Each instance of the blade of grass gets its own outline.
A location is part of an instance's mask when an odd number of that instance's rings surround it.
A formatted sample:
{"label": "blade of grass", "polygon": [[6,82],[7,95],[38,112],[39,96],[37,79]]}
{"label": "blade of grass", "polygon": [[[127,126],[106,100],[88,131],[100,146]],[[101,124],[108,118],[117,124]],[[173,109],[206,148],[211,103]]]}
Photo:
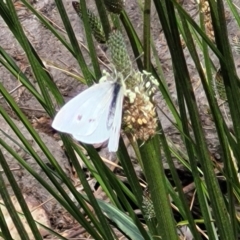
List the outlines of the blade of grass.
{"label": "blade of grass", "polygon": [[[188,204],[187,206],[187,201],[182,189],[181,182],[179,178],[172,160],[170,150],[166,140],[165,135],[161,126],[160,130],[162,133],[161,135],[160,133],[160,138],[162,145],[168,164],[171,171],[172,176],[177,189],[178,195],[181,201],[181,204],[176,204],[180,210],[181,208],[182,207],[183,211],[180,211],[185,219],[187,219],[189,223],[189,226],[193,235],[194,239],[200,239],[199,233],[197,231],[195,223],[193,217],[191,213]],[[179,205],[180,205],[182,206],[180,207]]]}
{"label": "blade of grass", "polygon": [[[63,171],[44,144],[41,140],[37,134],[31,127],[28,122],[14,103],[9,97],[3,87],[1,89],[1,83],[0,86],[0,92],[2,92],[6,99],[6,97],[8,97],[9,103],[16,112],[27,128],[40,147],[46,155],[53,166],[61,177],[64,182],[69,188],[78,201],[80,202],[82,207],[91,219],[92,221],[99,230],[101,232],[102,230],[101,225],[100,227],[98,223],[94,217],[91,212],[81,199],[79,194],[66,176]],[[44,164],[42,162],[36,154],[32,148],[16,127],[15,128],[12,122],[11,122],[9,118],[0,107],[0,111],[3,116],[13,129],[14,131],[21,140],[25,146],[31,154],[36,160],[40,166],[47,175],[51,181],[55,186],[64,198],[70,205],[73,204],[72,208],[74,209],[75,207],[74,214],[71,209],[67,211],[72,213],[75,218],[79,220],[81,223],[81,218],[77,217],[76,216],[76,212],[77,214],[78,210],[73,203],[69,197],[49,171],[47,166]],[[97,240],[98,239],[97,235],[93,232],[93,236],[94,234]],[[54,192],[50,190],[51,194],[54,195],[55,193]],[[38,176],[35,175],[33,176],[39,180]],[[33,174],[32,170],[27,169],[29,170],[31,174]],[[47,189],[50,189],[45,185],[43,186]],[[88,229],[89,231],[89,227],[87,227]],[[88,224],[87,221],[86,224]],[[85,217],[84,220],[85,222]]]}
{"label": "blade of grass", "polygon": [[107,215],[111,221],[115,222],[118,227],[128,236],[132,239],[153,239],[149,234],[145,235],[146,234],[143,235],[136,226],[132,220],[129,216],[121,212],[115,207],[112,205],[107,204],[104,202],[100,200],[98,200],[98,202],[101,208]]}
{"label": "blade of grass", "polygon": [[144,9],[143,14],[144,12],[143,27],[143,42],[144,60],[144,69],[147,69],[145,70],[150,71],[151,63],[151,58],[150,43],[150,39],[151,19],[150,15],[151,11],[151,0],[145,0],[144,5]]}
{"label": "blade of grass", "polygon": [[96,52],[93,41],[92,36],[92,30],[91,30],[89,22],[90,22],[89,18],[87,14],[87,9],[85,0],[81,0],[80,3],[80,4],[82,11],[82,19],[84,24],[85,34],[87,40],[88,48],[90,53],[91,61],[92,62],[95,74],[97,76],[100,78],[101,74],[100,68],[99,66],[97,57]]}
{"label": "blade of grass", "polygon": [[1,229],[0,236],[5,238],[6,239],[13,240],[13,238],[12,238],[6,222],[1,208],[0,209],[0,227]]}
{"label": "blade of grass", "polygon": [[[85,78],[88,85],[90,85],[93,83],[92,79],[92,75],[91,75],[81,51],[78,43],[73,30],[66,12],[64,6],[62,2],[62,0],[57,0],[59,1],[55,1],[57,7],[64,25],[71,43],[74,51],[76,54],[76,58],[80,66],[83,73],[84,78]],[[100,78],[100,76],[95,76],[98,78]]]}
{"label": "blade of grass", "polygon": [[29,80],[22,72],[19,67],[18,67],[10,56],[6,53],[4,49],[0,47],[0,54],[1,54],[3,58],[0,58],[0,63],[14,76],[32,93],[43,107],[47,109],[46,104],[43,98],[37,91],[30,81]]}
{"label": "blade of grass", "polygon": [[[203,135],[202,129],[199,121],[197,108],[195,100],[189,78],[187,68],[184,57],[182,52],[182,48],[180,43],[179,34],[177,30],[174,11],[173,6],[171,2],[165,2],[168,10],[169,22],[170,23],[172,32],[171,33],[175,41],[172,41],[173,45],[173,49],[175,49],[175,54],[171,53],[174,63],[180,63],[175,65],[178,76],[178,81],[179,86],[178,91],[182,91],[185,99],[192,124],[194,126],[193,130],[198,148],[196,149],[202,166],[211,202],[212,202],[213,210],[217,226],[221,228],[220,235],[221,237],[225,238],[230,236],[233,237],[233,233],[230,224],[229,218],[227,218],[225,213],[226,209],[223,200],[212,166],[208,153]],[[181,110],[181,104],[180,106],[180,112]],[[228,226],[228,229],[225,227]]]}
{"label": "blade of grass", "polygon": [[[18,20],[18,17],[13,4],[11,1],[7,1],[8,6],[10,14],[13,20],[16,27],[16,32],[15,37],[16,37],[23,48],[28,57],[30,64],[32,65],[33,71],[37,79],[37,80],[41,79],[42,73],[44,77],[49,77],[46,79],[51,79],[50,75],[43,69],[43,65],[40,59],[24,33],[20,23]],[[41,84],[41,82],[40,81],[39,85],[45,100],[46,101],[47,101],[49,107],[51,104],[51,100],[49,95],[47,91],[44,91],[45,87],[45,86]]]}
{"label": "blade of grass", "polygon": [[[18,17],[12,1],[11,0],[7,0],[7,3],[8,9],[3,12],[7,14],[2,15],[2,16],[16,38],[24,50],[28,59],[30,64],[31,64],[32,70],[35,77],[38,81],[39,86],[44,98],[46,103],[47,103],[47,107],[46,111],[47,111],[49,115],[53,115],[53,108],[51,99],[48,91],[46,91],[46,85],[41,83],[47,82],[47,88],[51,89],[56,88],[56,87],[49,74],[44,68],[44,66],[37,54],[25,35],[21,26],[20,22],[18,21]],[[54,96],[58,99],[59,99],[59,94],[58,94]],[[0,7],[0,13],[2,14],[2,10]]]}
{"label": "blade of grass", "polygon": [[[109,224],[106,220],[106,218],[100,209],[98,203],[97,205],[96,197],[94,196],[85,176],[85,174],[81,168],[79,163],[77,159],[73,156],[73,151],[71,150],[72,151],[68,151],[69,156],[81,182],[92,206],[94,209],[95,213],[101,224],[102,232],[103,236],[107,239],[113,239],[113,238]],[[87,167],[88,166],[91,165],[86,162],[89,161],[79,148],[76,146],[74,146],[74,150],[76,151],[83,161],[87,163]],[[96,157],[90,156],[90,158],[93,162],[98,161],[102,161],[99,157],[98,155],[96,159]],[[95,176],[97,171],[101,178],[101,169],[97,168],[92,171],[96,173],[94,174]],[[114,190],[107,186],[106,188],[110,191]],[[112,192],[111,196],[114,198],[114,194]],[[91,166],[89,170],[94,169]],[[103,182],[105,183],[104,179]],[[108,183],[108,181],[105,182]]]}
{"label": "blade of grass", "polygon": [[[79,209],[70,198],[67,193],[62,190],[60,185],[58,184],[50,178],[52,183],[54,183],[54,184],[58,190],[54,189],[47,183],[30,167],[29,167],[23,159],[1,139],[0,140],[0,144],[27,170],[30,174],[34,176],[35,179],[48,191],[78,222],[95,238],[97,239],[101,239],[99,235],[95,232],[95,230],[90,223],[86,220],[85,215],[82,214],[79,210]],[[83,204],[83,201],[79,201],[80,196],[81,197],[79,193],[78,192],[73,196],[78,196],[77,200],[80,204],[81,208],[86,212],[91,220],[91,223],[95,223],[96,221],[91,213],[91,209],[90,211],[86,206],[86,204]],[[101,228],[100,231],[101,233]]]}
{"label": "blade of grass", "polygon": [[[124,206],[127,211],[128,211],[130,216],[138,227],[142,234],[148,240],[148,236],[145,231],[140,222],[136,217],[134,212],[129,204],[127,199],[126,198],[125,194],[135,203],[133,204],[137,204],[136,200],[134,196],[130,191],[122,182],[118,180],[114,174],[109,170],[96,153],[90,146],[86,146],[88,153],[94,164],[96,168],[96,170],[91,170],[91,165],[89,169],[92,173],[93,175],[96,179],[103,189],[103,190],[114,204],[122,211],[123,211],[122,205]],[[84,158],[86,157],[79,151],[80,150],[75,148],[79,155],[85,163],[88,167],[89,165],[88,160]],[[138,185],[138,181],[136,179],[137,183]],[[90,196],[89,199],[91,200]]]}
{"label": "blade of grass", "polygon": [[178,239],[169,201],[167,189],[161,157],[159,141],[157,134],[156,136],[146,142],[140,149],[141,154],[142,156],[144,169],[149,188],[158,224],[157,229],[159,234],[161,233],[162,239],[170,239],[168,240]]}
{"label": "blade of grass", "polygon": [[[0,157],[1,161],[0,163],[3,169],[4,173],[8,179],[9,183],[11,183],[11,186],[24,214],[25,217],[33,235],[34,235],[35,239],[42,239],[42,237],[29,210],[27,205],[23,197],[19,187],[17,184],[15,179],[10,169],[9,170],[9,166],[4,157],[1,150],[0,151]],[[17,214],[15,209],[12,203],[13,202],[9,202],[10,200],[8,195],[7,190],[4,186],[4,181],[1,174],[0,173],[1,183],[1,191],[0,191],[2,196],[5,201],[6,208],[7,208],[11,216],[17,230],[22,239],[29,239],[25,230],[25,229],[21,223],[21,221]]]}
{"label": "blade of grass", "polygon": [[98,11],[101,21],[105,35],[108,40],[109,33],[111,32],[111,27],[108,19],[108,15],[104,4],[103,1],[104,0],[95,0],[96,8],[97,6]]}
{"label": "blade of grass", "polygon": [[53,27],[52,23],[50,23],[48,19],[46,19],[44,15],[43,15],[32,6],[29,2],[25,0],[21,0],[21,1],[28,9],[29,10],[40,20],[45,27],[49,29],[54,36],[65,46],[68,51],[76,58],[77,54],[73,49],[72,47],[66,40],[63,36],[59,34],[59,31],[55,30],[57,29]]}

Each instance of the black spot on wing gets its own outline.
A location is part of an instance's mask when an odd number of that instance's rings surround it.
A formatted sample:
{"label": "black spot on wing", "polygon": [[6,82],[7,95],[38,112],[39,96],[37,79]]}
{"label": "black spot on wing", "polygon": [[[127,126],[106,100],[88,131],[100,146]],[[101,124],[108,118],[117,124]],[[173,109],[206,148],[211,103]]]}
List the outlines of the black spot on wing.
{"label": "black spot on wing", "polygon": [[110,106],[109,111],[107,123],[107,127],[110,128],[112,126],[115,113],[116,107],[116,103],[119,91],[120,91],[121,86],[120,84],[116,82],[114,85],[113,96]]}
{"label": "black spot on wing", "polygon": [[81,121],[82,117],[82,115],[78,115],[77,118],[78,121]]}
{"label": "black spot on wing", "polygon": [[95,119],[89,119],[88,122],[90,123],[91,122],[95,122],[97,120]]}

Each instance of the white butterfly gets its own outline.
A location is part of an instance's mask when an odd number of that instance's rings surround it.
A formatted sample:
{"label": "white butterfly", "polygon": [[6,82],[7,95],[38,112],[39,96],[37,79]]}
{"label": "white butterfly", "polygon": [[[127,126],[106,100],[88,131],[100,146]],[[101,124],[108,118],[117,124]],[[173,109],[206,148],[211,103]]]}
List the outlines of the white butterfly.
{"label": "white butterfly", "polygon": [[109,73],[104,72],[105,76],[100,79],[99,83],[92,86],[75,97],[68,102],[62,107],[53,120],[52,127],[58,131],[71,134],[78,141],[89,144],[97,144],[102,143],[108,140],[108,148],[109,152],[116,152],[118,148],[122,118],[122,109],[125,89],[125,85],[121,74],[118,74],[114,80]]}

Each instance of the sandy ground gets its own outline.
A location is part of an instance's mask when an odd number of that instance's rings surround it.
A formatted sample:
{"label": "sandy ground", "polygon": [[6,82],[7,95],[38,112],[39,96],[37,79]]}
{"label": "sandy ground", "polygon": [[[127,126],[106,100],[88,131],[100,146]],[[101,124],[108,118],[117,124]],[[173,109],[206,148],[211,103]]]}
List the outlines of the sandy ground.
{"label": "sandy ground", "polygon": [[[62,45],[20,2],[16,1],[15,4],[20,19],[24,29],[30,41],[35,48],[41,58],[49,65],[48,69],[50,73],[60,90],[67,100],[73,97],[85,87],[73,78],[59,70],[55,69],[51,65],[80,74],[80,69],[76,61]],[[9,73],[0,64],[0,80],[11,94],[32,122],[38,120],[44,124],[34,124],[40,128],[37,128],[42,139],[47,145],[60,164],[65,169],[67,174],[71,177],[72,173],[68,162],[60,145],[52,135],[51,129],[49,129],[49,123],[42,108],[26,89],[21,86],[19,81]],[[210,151],[218,159],[220,159],[220,154],[216,137],[215,130],[212,124],[211,118],[208,114],[208,109],[201,85],[195,70],[194,64],[190,58],[187,50],[185,50],[189,69],[192,79],[201,114],[201,118],[206,134]],[[156,12],[153,8],[152,19],[152,28],[153,38],[156,44],[160,61],[162,65],[170,92],[177,105],[175,87],[172,70],[171,58],[161,28],[157,20]],[[31,70],[23,52],[11,33],[0,17],[0,46],[5,49],[16,62],[21,69],[32,81],[36,85],[35,81],[31,74]],[[4,149],[5,156],[7,156],[10,167],[20,169],[15,172],[15,176],[21,187],[26,195],[34,197],[40,204],[52,198],[41,186],[8,155]],[[74,224],[71,219],[64,214],[64,210],[55,201],[50,201],[42,206],[52,227],[56,229],[64,230],[73,226]],[[62,35],[66,36],[64,29],[53,0],[33,1],[34,7],[56,24],[57,28]],[[70,1],[64,1],[68,15],[78,40],[81,45],[85,58],[89,60],[87,51],[83,47],[85,43],[84,32],[81,22],[74,10]],[[141,15],[134,0],[127,2],[126,10],[130,17],[140,37],[141,35]],[[166,133],[172,140],[176,144],[181,145],[179,137],[172,125],[163,114],[159,110],[159,116],[164,129]],[[228,22],[229,36],[230,40],[234,37],[240,34],[235,21],[229,16]],[[45,160],[41,150],[35,145],[33,140],[21,123],[14,119],[16,124],[28,140],[33,142],[33,146],[39,155]],[[196,6],[191,0],[186,0],[182,2],[184,6],[194,16],[196,12]],[[162,98],[158,95],[157,100],[159,108],[163,110],[168,117],[172,118],[166,107]],[[14,137],[13,133],[3,119],[0,119],[0,128],[7,132],[10,136]],[[30,158],[26,155],[26,160],[39,174],[43,174],[37,164]],[[15,147],[20,154],[26,154],[20,147],[9,140],[8,144]],[[11,117],[16,118],[5,102],[0,98],[1,103],[8,111]],[[99,54],[104,50],[103,46],[96,46]],[[239,56],[235,53],[236,65],[238,70]],[[88,1],[88,7],[93,8],[92,1]],[[237,5],[240,1],[235,1]],[[1,132],[0,137],[4,137]],[[88,63],[91,66],[90,60]],[[215,59],[216,67],[217,63]]]}

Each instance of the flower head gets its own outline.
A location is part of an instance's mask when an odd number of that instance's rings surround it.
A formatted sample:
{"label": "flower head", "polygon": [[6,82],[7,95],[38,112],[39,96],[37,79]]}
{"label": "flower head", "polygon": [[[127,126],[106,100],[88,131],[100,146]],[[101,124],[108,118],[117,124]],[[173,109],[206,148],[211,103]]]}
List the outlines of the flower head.
{"label": "flower head", "polygon": [[154,105],[151,101],[155,88],[158,84],[157,80],[149,73],[145,71],[141,72],[137,71],[137,72],[134,71],[128,78],[126,81],[126,90],[124,103],[123,108],[123,128],[125,132],[131,134],[135,140],[140,140],[145,141],[155,134],[157,125],[157,118]]}

